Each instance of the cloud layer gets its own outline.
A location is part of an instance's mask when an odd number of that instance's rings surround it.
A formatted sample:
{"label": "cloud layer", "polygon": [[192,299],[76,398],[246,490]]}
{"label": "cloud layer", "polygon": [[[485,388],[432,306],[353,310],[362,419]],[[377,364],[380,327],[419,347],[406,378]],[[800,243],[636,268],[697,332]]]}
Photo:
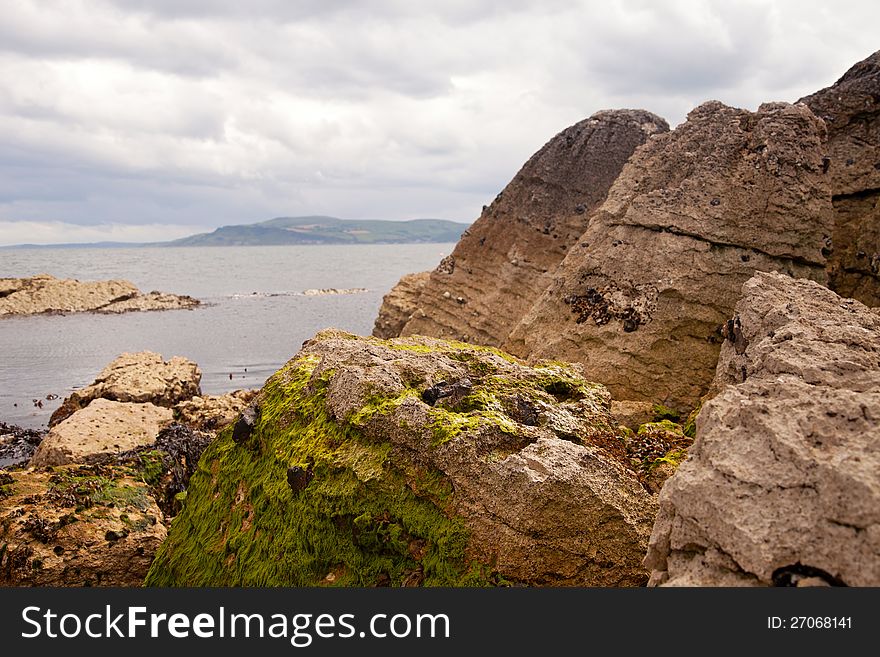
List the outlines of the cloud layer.
{"label": "cloud layer", "polygon": [[0,25],[0,244],[16,243],[29,231],[45,241],[64,241],[78,231],[65,224],[92,226],[81,235],[139,235],[138,239],[162,239],[187,229],[261,220],[275,215],[316,214],[397,219],[429,216],[471,221],[528,157],[559,130],[603,108],[644,106],[677,124],[694,105],[711,98],[751,109],[766,100],[792,100],[831,83],[856,61],[878,49],[874,26],[880,23],[880,5],[861,1],[831,6],[817,1],[749,0],[732,4],[694,1],[604,0],[600,2],[448,1],[435,8],[402,0],[380,2],[163,0],[8,1]]}

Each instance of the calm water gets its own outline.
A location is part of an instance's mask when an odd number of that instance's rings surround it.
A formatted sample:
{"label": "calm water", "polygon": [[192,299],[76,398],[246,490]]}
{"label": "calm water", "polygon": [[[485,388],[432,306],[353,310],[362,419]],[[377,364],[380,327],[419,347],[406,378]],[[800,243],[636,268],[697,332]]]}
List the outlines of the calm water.
{"label": "calm water", "polygon": [[[203,393],[216,394],[243,387],[258,387],[319,330],[330,326],[369,335],[383,295],[406,273],[433,269],[454,244],[414,244],[410,245],[338,246],[214,247],[71,250],[63,249],[0,251],[0,277],[22,277],[45,272],[55,276],[88,280],[123,278],[133,282],[143,291],[158,290],[197,297],[207,304],[197,309],[112,315],[76,314],[61,316],[16,317],[0,320],[0,420],[28,427],[43,427],[60,400],[46,401],[47,394],[66,396],[72,389],[89,384],[106,364],[123,351],[152,350],[167,358],[179,354],[201,365]],[[368,288],[366,293],[335,296],[303,296],[296,294],[310,288],[357,288]],[[33,399],[42,399],[43,409],[35,408]]]}

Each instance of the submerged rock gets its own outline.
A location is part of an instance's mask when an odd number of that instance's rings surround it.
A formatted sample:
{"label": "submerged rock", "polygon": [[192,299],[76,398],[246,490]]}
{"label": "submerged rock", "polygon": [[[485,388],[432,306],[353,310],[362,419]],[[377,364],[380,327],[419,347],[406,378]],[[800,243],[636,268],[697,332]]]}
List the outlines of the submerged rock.
{"label": "submerged rock", "polygon": [[153,443],[162,428],[171,423],[173,415],[171,410],[151,403],[127,403],[98,398],[68,418],[52,427],[40,444],[30,462],[33,467],[74,463],[106,463],[119,453],[136,447]]}
{"label": "submerged rock", "polygon": [[[429,335],[497,346],[503,343],[509,332],[552,280],[555,268],[585,230],[591,214],[601,203],[632,152],[652,136],[669,130],[665,120],[644,110],[609,110],[600,112],[563,130],[533,155],[462,237],[451,254],[431,273],[416,303],[406,299],[413,297],[402,290],[385,298],[374,333],[379,336],[395,337],[395,324],[407,314],[411,316],[400,331],[400,335]],[[397,305],[416,306],[415,312],[398,314]]]}
{"label": "submerged rock", "polygon": [[816,582],[833,585],[880,586],[880,315],[852,299],[844,299],[815,283],[776,274],[758,274],[746,283],[732,323],[736,329],[723,346],[716,376],[717,395],[705,403],[697,419],[697,437],[688,458],[662,488],[658,515],[646,560],[654,584],[715,586],[722,585],[805,585]]}
{"label": "submerged rock", "polygon": [[[230,426],[205,451],[189,484],[185,504],[146,579],[147,585],[478,585],[516,583],[534,585],[639,585],[647,580],[640,564],[657,505],[631,468],[609,408],[610,398],[604,387],[586,382],[576,368],[554,363],[528,367],[500,351],[426,338],[386,341],[327,330],[306,343],[300,353],[270,379],[252,405],[251,430],[234,437]],[[423,394],[432,388],[453,391],[426,401]]]}
{"label": "submerged rock", "polygon": [[66,466],[47,471],[17,471],[0,474],[0,586],[140,586],[156,551],[167,533],[162,517],[147,488],[130,469],[104,466]]}
{"label": "submerged rock", "polygon": [[117,313],[132,311],[163,310],[195,307],[201,302],[191,297],[157,292],[142,294],[134,284],[125,280],[91,281],[85,282],[72,279],[58,279],[46,273],[27,278],[0,278],[0,316],[79,312]]}
{"label": "submerged rock", "polygon": [[840,294],[857,299],[871,306],[880,306],[880,50],[852,67],[834,85],[801,99],[818,116],[824,120],[828,130],[827,151],[827,174],[831,181],[835,216],[832,250],[829,255],[829,285]]}
{"label": "submerged rock", "polygon": [[711,382],[721,342],[720,327],[731,315],[743,283],[757,270],[779,270],[798,277],[826,280],[824,250],[833,230],[831,197],[822,168],[824,124],[803,105],[764,104],[755,113],[710,102],[699,106],[672,132],[656,136],[635,152],[582,236],[558,268],[549,287],[512,333],[504,348],[523,357],[563,359],[583,363],[590,378],[606,384],[616,399],[659,401],[682,412],[694,407]]}
{"label": "submerged rock", "polygon": [[145,351],[136,353],[124,353],[115,359],[103,369],[92,384],[72,393],[52,415],[49,422],[50,428],[98,398],[121,402],[150,403],[168,408],[200,394],[201,372],[197,364],[185,358],[176,356],[165,362],[160,354]]}

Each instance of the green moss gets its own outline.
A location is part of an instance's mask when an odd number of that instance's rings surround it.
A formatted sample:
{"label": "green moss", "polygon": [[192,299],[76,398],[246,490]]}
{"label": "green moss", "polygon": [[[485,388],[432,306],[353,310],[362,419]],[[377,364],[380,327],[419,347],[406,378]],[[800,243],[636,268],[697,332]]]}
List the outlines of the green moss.
{"label": "green moss", "polygon": [[673,422],[679,422],[680,418],[680,413],[673,409],[660,404],[655,404],[652,408],[653,422],[660,422],[666,420]]}
{"label": "green moss", "polygon": [[163,460],[165,453],[160,450],[152,450],[137,454],[136,461],[135,473],[138,478],[149,486],[156,486],[160,484],[164,469]]}
{"label": "green moss", "polygon": [[703,403],[701,400],[698,405],[688,416],[683,427],[684,436],[685,435],[693,440],[696,436],[696,420],[702,408]]}
{"label": "green moss", "polygon": [[122,508],[136,508],[144,512],[151,504],[151,500],[145,487],[131,485],[120,481],[125,470],[114,470],[98,466],[82,466],[75,468],[60,467],[55,469],[44,497],[47,501],[63,507],[70,506],[82,509],[97,506],[116,506]]}
{"label": "green moss", "polygon": [[639,435],[661,431],[667,431],[675,433],[682,433],[682,429],[680,425],[667,419],[654,422],[646,423],[640,426],[637,433]]}
{"label": "green moss", "polygon": [[673,449],[668,452],[664,456],[654,460],[648,467],[648,472],[663,464],[669,464],[676,468],[679,466],[682,461],[686,459],[687,455],[687,449]]}
{"label": "green moss", "polygon": [[[223,431],[204,453],[188,487],[186,505],[175,521],[144,582],[151,586],[237,585],[242,586],[368,586],[380,583],[400,585],[416,576],[423,585],[450,586],[492,583],[485,569],[465,558],[469,534],[462,521],[449,513],[454,490],[442,473],[398,469],[390,462],[390,445],[366,440],[357,427],[378,414],[387,413],[413,393],[395,399],[373,399],[345,425],[334,422],[327,414],[324,403],[329,372],[316,373],[317,357],[299,357],[269,380],[263,390],[260,419],[250,439],[241,445],[232,441],[232,428]],[[306,487],[293,491],[286,478],[290,467],[306,469],[314,475]]]}

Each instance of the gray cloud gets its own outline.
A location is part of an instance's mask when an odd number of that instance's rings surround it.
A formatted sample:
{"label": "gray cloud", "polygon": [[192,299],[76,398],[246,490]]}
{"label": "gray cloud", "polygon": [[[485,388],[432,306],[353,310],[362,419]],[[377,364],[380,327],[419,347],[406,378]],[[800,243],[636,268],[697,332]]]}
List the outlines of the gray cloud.
{"label": "gray cloud", "polygon": [[694,105],[711,98],[750,109],[765,100],[792,100],[834,82],[850,65],[878,48],[873,28],[880,20],[880,5],[860,1],[831,7],[817,1],[747,0],[733,4],[683,0],[605,0],[601,2],[452,1],[431,5],[394,0],[380,2],[116,0],[86,3],[19,1],[6,3],[0,29],[0,245],[41,224],[40,234],[85,234],[59,225],[105,226],[114,234],[174,233],[174,226],[214,226],[300,212],[398,219],[420,216],[472,220],[535,150],[564,127],[606,107],[645,107],[678,124]]}

